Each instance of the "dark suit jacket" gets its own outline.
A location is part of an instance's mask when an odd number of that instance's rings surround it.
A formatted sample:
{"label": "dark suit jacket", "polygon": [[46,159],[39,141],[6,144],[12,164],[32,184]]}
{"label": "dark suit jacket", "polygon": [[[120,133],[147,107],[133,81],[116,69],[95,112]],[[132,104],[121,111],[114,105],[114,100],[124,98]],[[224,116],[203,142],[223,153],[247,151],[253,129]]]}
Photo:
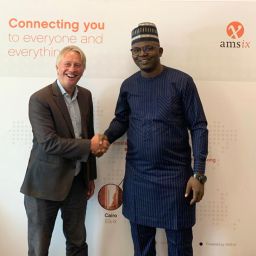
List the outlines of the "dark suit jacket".
{"label": "dark suit jacket", "polygon": [[69,193],[75,173],[76,161],[89,154],[87,162],[81,164],[81,171],[86,185],[89,180],[96,179],[96,161],[94,156],[90,152],[90,138],[94,136],[93,117],[93,110],[92,97],[90,91],[84,88],[78,86],[79,91],[77,98],[81,114],[82,132],[82,139],[76,139],[74,133],[72,124],[67,107],[56,81],[52,84],[47,86],[33,94],[30,98],[29,105],[29,117],[32,128],[33,136],[33,144],[28,165],[23,183],[21,187],[21,192],[27,195],[43,199],[58,201],[64,200]]}

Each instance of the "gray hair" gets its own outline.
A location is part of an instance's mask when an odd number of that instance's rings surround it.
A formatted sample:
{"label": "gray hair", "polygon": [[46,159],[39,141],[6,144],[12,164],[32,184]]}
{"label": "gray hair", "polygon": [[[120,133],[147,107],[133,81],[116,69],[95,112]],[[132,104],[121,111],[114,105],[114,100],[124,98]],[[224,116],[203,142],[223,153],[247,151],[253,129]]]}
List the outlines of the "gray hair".
{"label": "gray hair", "polygon": [[69,52],[75,52],[79,54],[80,55],[83,67],[85,68],[86,64],[86,57],[83,51],[78,47],[74,45],[70,45],[65,47],[59,52],[59,53],[56,60],[56,64],[58,67],[58,65],[65,54]]}

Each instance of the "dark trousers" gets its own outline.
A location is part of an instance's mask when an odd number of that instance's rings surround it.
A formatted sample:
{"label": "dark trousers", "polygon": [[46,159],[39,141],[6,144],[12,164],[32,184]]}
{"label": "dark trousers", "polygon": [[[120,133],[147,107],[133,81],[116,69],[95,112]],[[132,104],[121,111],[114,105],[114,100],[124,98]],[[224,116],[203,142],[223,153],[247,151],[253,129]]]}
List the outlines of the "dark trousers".
{"label": "dark trousers", "polygon": [[[156,228],[153,227],[149,227],[130,222],[131,227],[131,231],[134,247],[134,256],[156,256],[155,242]],[[192,242],[193,238],[192,232],[192,228],[188,228],[190,229],[176,230],[165,229],[167,239],[168,247],[168,256],[193,256]]]}
{"label": "dark trousers", "polygon": [[28,256],[47,256],[56,218],[59,210],[61,211],[61,215],[63,222],[63,230],[66,241],[66,256],[87,256],[88,254],[86,239],[85,219],[87,202],[86,195],[86,187],[79,174],[78,176],[74,178],[73,184],[68,196],[64,201],[54,201],[38,199],[30,196],[25,196],[24,200],[26,212],[28,220]]}

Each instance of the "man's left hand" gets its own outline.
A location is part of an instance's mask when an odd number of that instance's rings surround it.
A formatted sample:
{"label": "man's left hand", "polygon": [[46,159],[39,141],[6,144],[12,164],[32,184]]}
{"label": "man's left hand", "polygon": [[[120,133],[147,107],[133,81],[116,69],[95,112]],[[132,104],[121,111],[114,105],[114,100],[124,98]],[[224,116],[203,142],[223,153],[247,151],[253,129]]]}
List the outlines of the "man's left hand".
{"label": "man's left hand", "polygon": [[88,200],[91,198],[94,193],[95,187],[95,185],[94,180],[90,180],[88,184],[87,199]]}
{"label": "man's left hand", "polygon": [[204,194],[204,184],[201,184],[197,179],[192,176],[191,176],[187,183],[185,197],[188,197],[191,192],[193,193],[193,196],[190,202],[190,205],[192,205],[198,202],[203,198]]}

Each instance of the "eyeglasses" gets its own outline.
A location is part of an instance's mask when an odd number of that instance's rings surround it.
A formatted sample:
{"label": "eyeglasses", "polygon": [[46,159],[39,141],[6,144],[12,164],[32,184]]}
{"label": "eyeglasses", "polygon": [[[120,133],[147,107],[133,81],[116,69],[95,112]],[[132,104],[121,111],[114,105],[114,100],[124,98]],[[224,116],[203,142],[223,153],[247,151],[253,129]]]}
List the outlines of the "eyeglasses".
{"label": "eyeglasses", "polygon": [[142,51],[147,54],[150,53],[151,53],[157,48],[159,47],[155,46],[152,46],[148,45],[146,46],[139,48],[141,47],[135,47],[131,49],[132,55],[136,55],[134,56],[140,55]]}

